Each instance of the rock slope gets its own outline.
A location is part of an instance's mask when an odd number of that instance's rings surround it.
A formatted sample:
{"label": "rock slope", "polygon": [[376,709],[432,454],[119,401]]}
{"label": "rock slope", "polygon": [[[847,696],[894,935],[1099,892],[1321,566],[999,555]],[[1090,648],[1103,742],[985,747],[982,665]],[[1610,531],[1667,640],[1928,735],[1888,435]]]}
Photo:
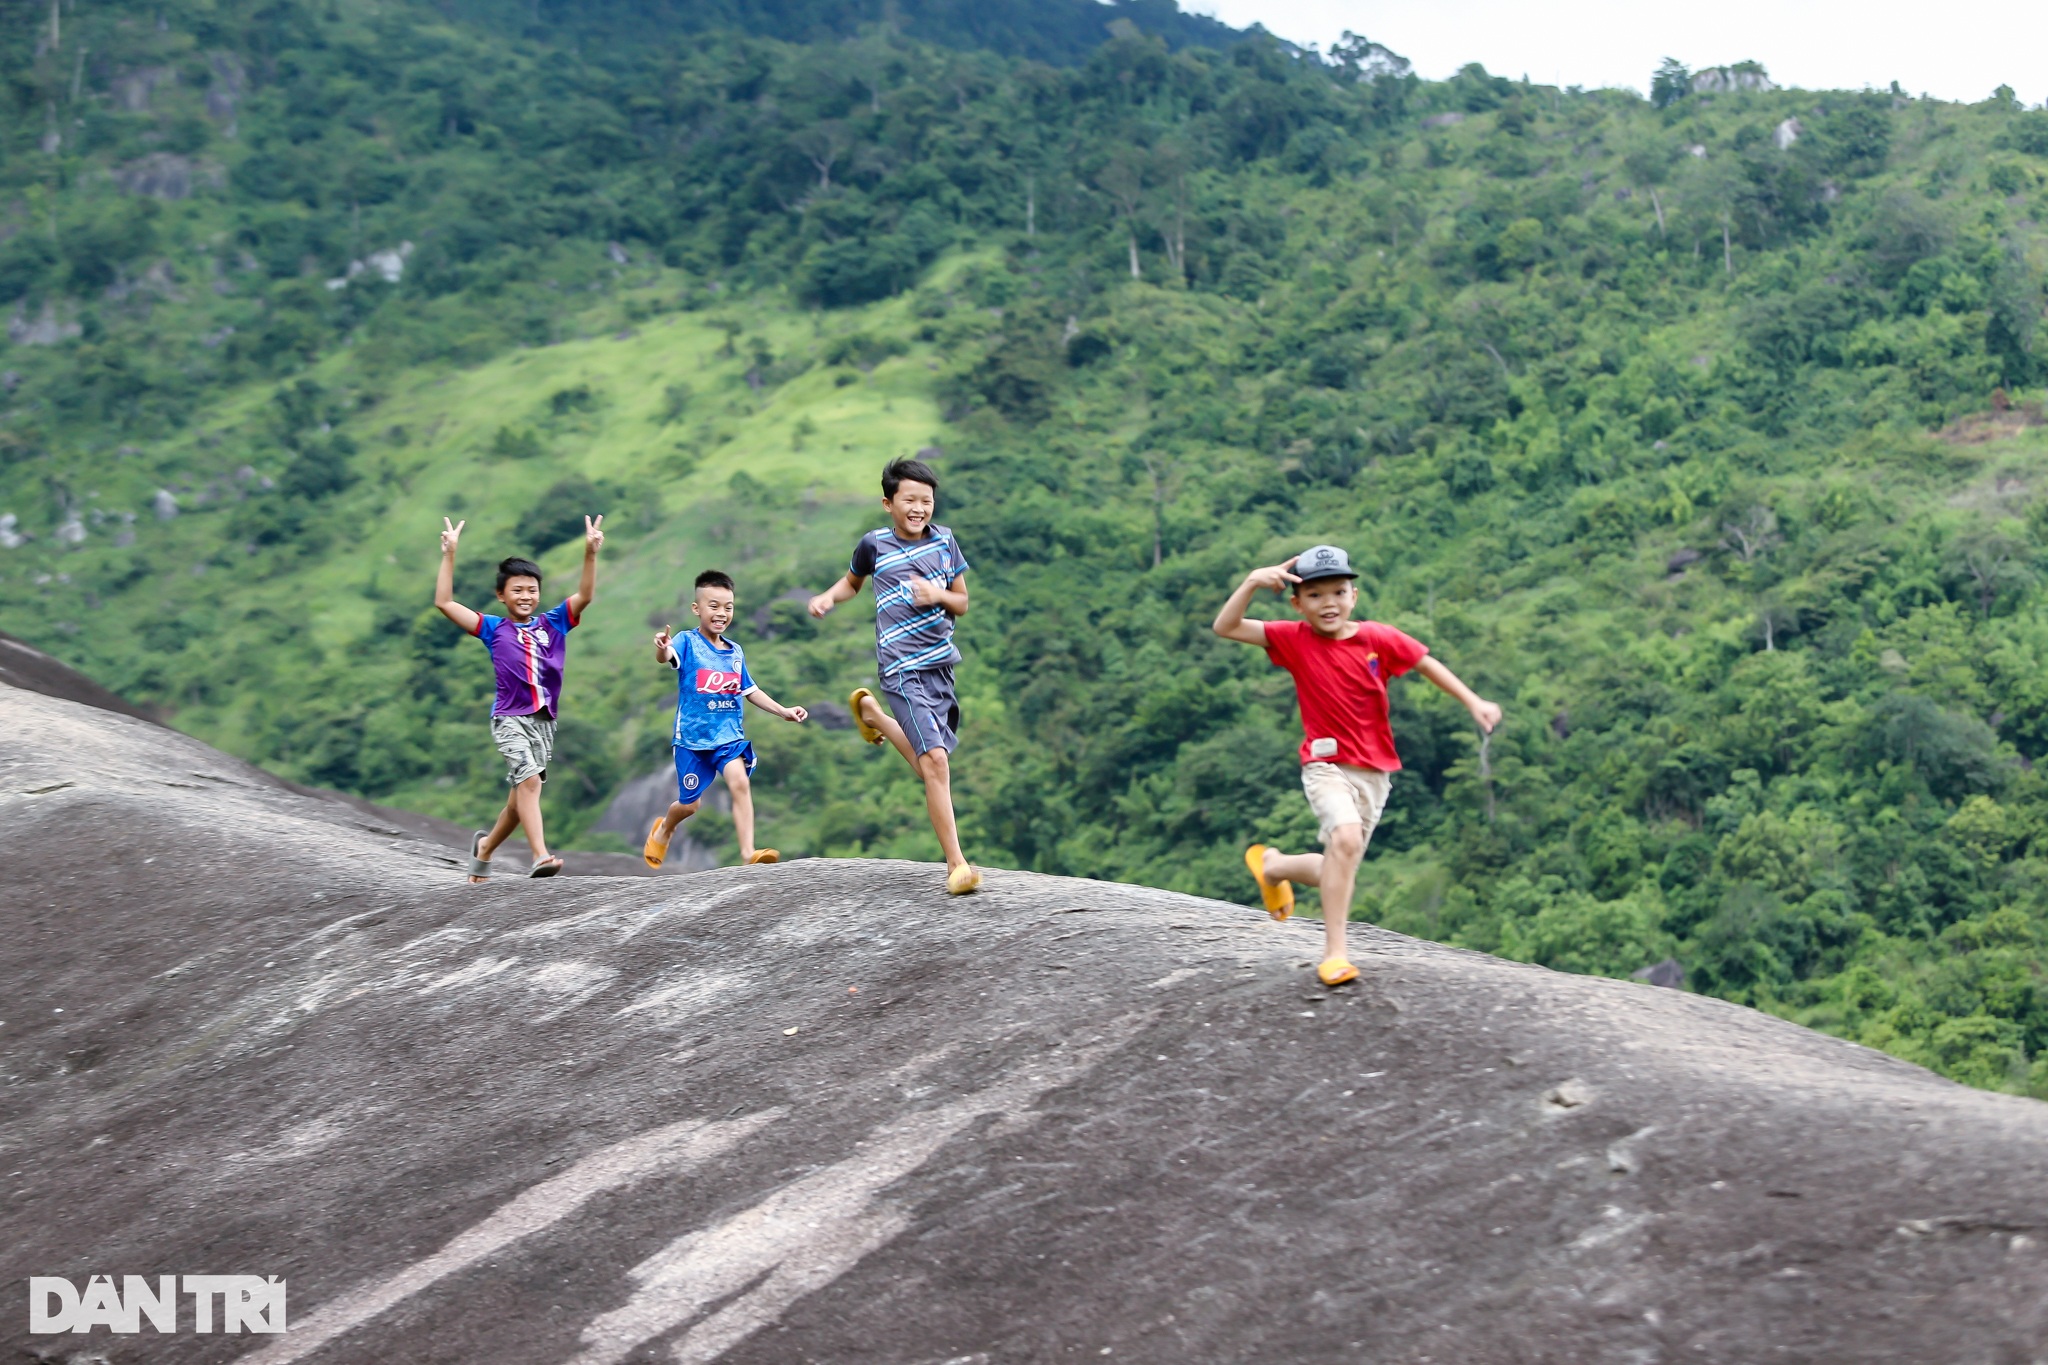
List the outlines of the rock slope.
{"label": "rock slope", "polygon": [[[0,685],[0,1289],[0,1344],[31,1359],[173,1362],[887,1362],[1480,1362],[2035,1361],[2048,1340],[2048,1105],[1964,1089],[1904,1063],[1720,1002],[1628,982],[1573,977],[1364,930],[1357,986],[1327,993],[1308,971],[1317,935],[1237,907],[1145,889],[997,872],[980,896],[951,901],[930,865],[814,861],[659,878],[460,884],[445,849],[336,817],[334,804],[267,786],[198,742],[130,717]],[[204,1274],[285,1276],[291,1329],[282,1336],[208,1334],[31,1336],[23,1306],[28,1276]]]}

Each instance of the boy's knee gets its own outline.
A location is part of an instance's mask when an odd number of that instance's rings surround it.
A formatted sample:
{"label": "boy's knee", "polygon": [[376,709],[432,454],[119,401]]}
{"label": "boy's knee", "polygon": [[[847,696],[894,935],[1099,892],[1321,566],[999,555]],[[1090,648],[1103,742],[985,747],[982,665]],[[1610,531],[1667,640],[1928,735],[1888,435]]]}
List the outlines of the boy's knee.
{"label": "boy's knee", "polygon": [[1332,829],[1325,842],[1325,855],[1347,860],[1361,859],[1365,846],[1365,839],[1362,824],[1345,824]]}
{"label": "boy's knee", "polygon": [[679,819],[693,816],[700,808],[702,799],[686,803],[676,803],[672,805],[670,813],[673,818]]}
{"label": "boy's knee", "polygon": [[943,780],[948,779],[950,768],[947,750],[935,748],[918,756],[918,767],[921,774],[928,780]]}
{"label": "boy's knee", "polygon": [[750,778],[743,771],[735,773],[724,774],[728,793],[735,797],[746,796],[750,791]]}
{"label": "boy's knee", "polygon": [[543,785],[542,779],[538,774],[522,780],[516,785],[515,792],[524,795],[538,795]]}

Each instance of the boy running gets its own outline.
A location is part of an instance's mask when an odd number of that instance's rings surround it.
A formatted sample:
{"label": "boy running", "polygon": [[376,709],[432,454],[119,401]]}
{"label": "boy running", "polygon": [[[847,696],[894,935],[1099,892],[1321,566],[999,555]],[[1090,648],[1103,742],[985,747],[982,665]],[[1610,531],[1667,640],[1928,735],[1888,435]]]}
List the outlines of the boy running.
{"label": "boy running", "polygon": [[595,594],[596,560],[604,540],[601,516],[586,518],[586,544],[578,590],[559,605],[537,616],[543,583],[539,566],[525,558],[507,558],[498,565],[495,594],[508,615],[480,614],[452,599],[453,574],[459,535],[466,524],[445,521],[433,604],[461,629],[479,638],[491,654],[496,676],[496,694],[491,717],[492,739],[507,762],[510,794],[492,829],[473,835],[468,880],[476,884],[489,878],[492,853],[519,827],[524,829],[532,853],[531,878],[555,877],[562,869],[564,860],[546,850],[539,797],[552,752],[568,632],[576,627]]}
{"label": "boy running", "polygon": [[643,848],[643,858],[649,867],[661,867],[677,826],[697,812],[714,777],[724,777],[743,864],[777,863],[777,849],[755,849],[750,777],[757,755],[745,734],[742,699],[785,720],[800,723],[807,719],[806,709],[779,705],[753,682],[740,645],[725,638],[736,611],[734,581],[723,572],[708,569],[696,577],[691,610],[700,625],[676,638],[666,626],[654,637],[655,657],[678,672],[678,698],[672,738],[679,799],[654,821]]}
{"label": "boy running", "polygon": [[967,563],[950,529],[932,524],[938,478],[926,463],[901,457],[887,464],[880,481],[890,526],[866,533],[858,542],[845,577],[808,601],[809,614],[819,619],[858,594],[867,578],[874,578],[878,673],[886,710],[866,687],[855,690],[848,702],[861,737],[872,744],[891,743],[923,780],[929,817],[948,866],[947,890],[956,895],[972,892],[982,884],[982,874],[962,854],[950,792],[949,754],[956,746],[960,715],[952,670],[961,657],[953,641],[954,621],[968,612]]}
{"label": "boy running", "polygon": [[[1350,619],[1357,602],[1356,577],[1343,549],[1321,544],[1279,565],[1253,570],[1229,597],[1212,625],[1217,636],[1266,648],[1272,663],[1291,672],[1306,736],[1300,748],[1304,792],[1319,821],[1324,853],[1288,855],[1260,844],[1251,845],[1244,856],[1269,915],[1285,921],[1293,907],[1292,881],[1321,889],[1326,945],[1318,976],[1329,987],[1353,980],[1358,973],[1346,957],[1346,929],[1358,868],[1389,794],[1392,773],[1401,767],[1389,727],[1386,681],[1413,669],[1466,706],[1483,732],[1490,733],[1501,721],[1501,707],[1478,697],[1417,640],[1388,625]],[[1243,615],[1256,590],[1290,592],[1292,604],[1304,619],[1299,622],[1262,622]]]}

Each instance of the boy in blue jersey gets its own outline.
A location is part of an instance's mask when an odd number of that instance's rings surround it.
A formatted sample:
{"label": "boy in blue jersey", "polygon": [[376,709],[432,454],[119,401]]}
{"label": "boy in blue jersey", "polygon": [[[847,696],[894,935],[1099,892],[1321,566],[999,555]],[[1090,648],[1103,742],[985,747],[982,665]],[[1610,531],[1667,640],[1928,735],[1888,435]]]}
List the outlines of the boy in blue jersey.
{"label": "boy in blue jersey", "polygon": [[651,867],[661,866],[677,826],[697,811],[712,779],[723,776],[732,802],[732,813],[743,864],[778,862],[776,849],[755,849],[750,779],[757,758],[744,730],[742,699],[785,720],[800,723],[807,719],[806,709],[778,704],[753,682],[740,645],[725,638],[736,611],[733,579],[721,571],[707,569],[695,579],[692,613],[699,619],[698,627],[672,639],[667,627],[655,636],[656,658],[678,671],[678,700],[672,738],[679,798],[653,823],[643,849],[643,860]]}
{"label": "boy in blue jersey", "polygon": [[854,691],[848,702],[861,737],[874,745],[889,741],[905,758],[924,782],[929,817],[948,865],[947,891],[964,895],[980,887],[983,874],[963,857],[951,798],[949,755],[956,746],[960,714],[952,670],[961,657],[953,641],[954,620],[968,611],[967,563],[950,529],[933,524],[937,478],[924,462],[905,458],[892,461],[882,473],[883,502],[891,525],[866,533],[857,544],[846,575],[808,603],[809,614],[820,619],[840,603],[854,599],[869,576],[874,579],[878,673],[886,710],[866,687]]}

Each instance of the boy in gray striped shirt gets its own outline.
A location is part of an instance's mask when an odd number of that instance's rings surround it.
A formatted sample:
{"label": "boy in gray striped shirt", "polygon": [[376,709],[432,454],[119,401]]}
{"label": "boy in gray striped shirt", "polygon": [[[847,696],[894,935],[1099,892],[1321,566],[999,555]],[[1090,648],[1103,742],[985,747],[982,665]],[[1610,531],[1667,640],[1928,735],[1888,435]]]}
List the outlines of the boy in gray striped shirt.
{"label": "boy in gray striped shirt", "polygon": [[822,618],[838,604],[855,598],[866,579],[874,579],[878,671],[885,708],[866,687],[855,690],[848,702],[861,736],[874,745],[888,740],[910,763],[925,785],[928,813],[948,864],[948,892],[962,895],[980,887],[983,875],[962,854],[950,793],[949,753],[956,747],[960,716],[952,669],[961,657],[953,642],[953,622],[968,611],[967,562],[949,528],[933,525],[937,475],[922,461],[905,458],[890,462],[880,480],[891,525],[866,533],[856,545],[846,576],[808,602],[811,616]]}

